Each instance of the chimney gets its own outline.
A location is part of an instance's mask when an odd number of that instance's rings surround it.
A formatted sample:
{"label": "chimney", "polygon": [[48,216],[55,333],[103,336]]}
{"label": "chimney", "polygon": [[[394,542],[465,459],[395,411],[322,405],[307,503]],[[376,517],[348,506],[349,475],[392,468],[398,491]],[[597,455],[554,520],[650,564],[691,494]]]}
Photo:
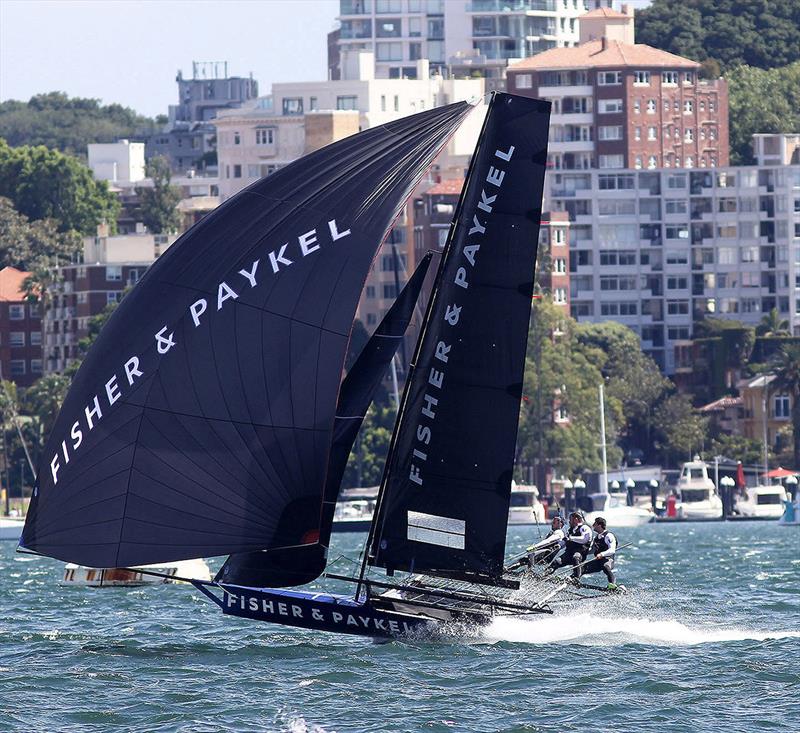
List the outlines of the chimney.
{"label": "chimney", "polygon": [[608,37],[604,34],[601,39],[601,50],[607,50],[609,45],[608,41]]}

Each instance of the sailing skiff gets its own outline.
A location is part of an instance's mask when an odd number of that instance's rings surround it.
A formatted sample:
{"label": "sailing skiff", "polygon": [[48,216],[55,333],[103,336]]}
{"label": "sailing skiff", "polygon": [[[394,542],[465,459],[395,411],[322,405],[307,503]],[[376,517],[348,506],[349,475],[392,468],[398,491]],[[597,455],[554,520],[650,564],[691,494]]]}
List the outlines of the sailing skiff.
{"label": "sailing skiff", "polygon": [[282,624],[377,637],[395,637],[448,621],[485,623],[495,615],[549,612],[550,589],[534,602],[515,601],[516,582],[503,567],[513,465],[539,230],[549,122],[549,103],[494,92],[438,268],[398,414],[361,569],[351,595],[339,596],[302,589],[325,573],[335,503],[347,458],[366,410],[411,317],[431,257],[426,258],[343,381],[341,375],[351,327],[367,272],[389,230],[425,172],[472,107],[466,103],[450,104],[365,131],[313,153],[245,189],[189,230],[151,267],[110,318],[77,373],[48,442],[19,548],[95,568],[127,567],[201,557],[229,556],[212,582],[189,579],[227,614]]}

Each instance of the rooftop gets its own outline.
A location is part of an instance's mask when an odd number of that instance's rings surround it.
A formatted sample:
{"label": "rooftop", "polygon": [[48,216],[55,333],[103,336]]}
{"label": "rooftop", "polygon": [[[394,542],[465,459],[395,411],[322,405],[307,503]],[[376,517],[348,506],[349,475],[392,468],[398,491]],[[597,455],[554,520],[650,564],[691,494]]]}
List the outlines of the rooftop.
{"label": "rooftop", "polygon": [[432,195],[445,195],[460,194],[464,184],[464,179],[445,179],[435,185],[426,191],[427,194]]}
{"label": "rooftop", "polygon": [[601,39],[591,41],[575,47],[553,48],[521,61],[508,67],[512,71],[599,68],[618,68],[628,66],[696,69],[700,67],[700,63],[642,44],[627,44],[614,40]]}
{"label": "rooftop", "polygon": [[0,269],[0,301],[12,302],[24,300],[26,296],[22,286],[23,282],[31,273],[19,270],[11,266]]}
{"label": "rooftop", "polygon": [[580,16],[580,19],[601,17],[608,18],[630,18],[626,14],[607,7],[598,8],[591,11]]}

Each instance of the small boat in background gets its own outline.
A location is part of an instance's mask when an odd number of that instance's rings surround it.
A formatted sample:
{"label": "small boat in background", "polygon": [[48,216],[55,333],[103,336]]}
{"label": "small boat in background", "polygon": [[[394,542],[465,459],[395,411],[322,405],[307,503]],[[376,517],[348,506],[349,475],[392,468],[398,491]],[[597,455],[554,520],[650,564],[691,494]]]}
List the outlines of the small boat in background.
{"label": "small boat in background", "polygon": [[12,541],[19,542],[25,522],[24,518],[16,517],[8,517],[4,516],[0,518],[0,541]]}
{"label": "small boat in background", "polygon": [[539,492],[537,487],[532,485],[522,485],[512,481],[510,500],[508,526],[526,526],[546,523],[545,509],[539,498]]}
{"label": "small boat in background", "polygon": [[784,514],[784,503],[789,497],[784,487],[778,484],[772,485],[760,485],[744,488],[745,496],[737,501],[735,506],[737,513],[744,517],[762,518],[767,517],[778,519]]}
{"label": "small boat in background", "polygon": [[708,475],[708,465],[696,455],[693,460],[683,464],[680,476],[677,483],[678,499],[676,506],[676,513],[678,518],[687,519],[717,519],[722,517],[723,506],[722,501],[717,493],[715,485]]}
{"label": "small boat in background", "polygon": [[204,559],[193,559],[129,568],[95,568],[69,563],[65,566],[64,576],[58,585],[67,586],[104,587],[131,587],[169,583],[182,582],[181,578],[210,581],[211,577],[209,568]]}
{"label": "small boat in background", "polygon": [[624,494],[595,493],[588,497],[592,504],[592,511],[586,514],[585,519],[587,524],[592,525],[596,517],[601,516],[607,521],[609,528],[628,527],[635,527],[647,524],[654,520],[654,514],[650,511],[641,507],[627,505]]}
{"label": "small boat in background", "polygon": [[341,499],[336,505],[333,517],[332,532],[369,532],[378,495],[378,486],[368,488],[358,488],[341,490]]}

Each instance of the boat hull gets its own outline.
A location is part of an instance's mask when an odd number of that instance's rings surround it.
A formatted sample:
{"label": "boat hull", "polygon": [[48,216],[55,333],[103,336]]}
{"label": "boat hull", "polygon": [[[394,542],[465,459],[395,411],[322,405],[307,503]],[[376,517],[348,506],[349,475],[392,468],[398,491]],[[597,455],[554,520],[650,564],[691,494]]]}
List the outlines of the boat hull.
{"label": "boat hull", "polygon": [[0,541],[12,541],[19,542],[24,525],[24,519],[9,517],[2,517],[0,520]]}
{"label": "boat hull", "polygon": [[238,586],[216,585],[222,592],[222,598],[215,595],[207,584],[194,583],[196,587],[220,606],[224,614],[266,622],[321,631],[390,639],[431,631],[447,620],[460,620],[427,617],[420,612],[391,610],[392,605],[389,601],[386,608],[377,607],[376,600],[354,601],[352,598],[324,593],[248,588]]}

